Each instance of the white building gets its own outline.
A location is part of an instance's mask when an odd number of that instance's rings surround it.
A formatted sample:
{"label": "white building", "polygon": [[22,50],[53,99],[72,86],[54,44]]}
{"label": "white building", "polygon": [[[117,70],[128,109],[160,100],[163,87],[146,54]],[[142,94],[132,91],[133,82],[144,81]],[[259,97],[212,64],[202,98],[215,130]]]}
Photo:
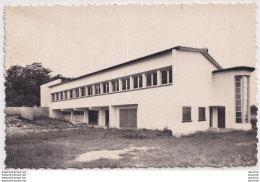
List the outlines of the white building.
{"label": "white building", "polygon": [[202,131],[212,128],[250,129],[250,103],[249,99],[250,87],[250,76],[254,69],[253,67],[242,66],[223,69],[208,53],[208,49],[201,49],[178,46],[143,57],[88,74],[63,82],[56,80],[41,86],[41,107],[49,107],[50,111],[50,117],[68,120],[75,122],[84,122],[90,125],[106,126],[118,128],[135,128],[162,129],[166,127],[172,130],[174,135],[178,135],[192,133],[198,131]]}

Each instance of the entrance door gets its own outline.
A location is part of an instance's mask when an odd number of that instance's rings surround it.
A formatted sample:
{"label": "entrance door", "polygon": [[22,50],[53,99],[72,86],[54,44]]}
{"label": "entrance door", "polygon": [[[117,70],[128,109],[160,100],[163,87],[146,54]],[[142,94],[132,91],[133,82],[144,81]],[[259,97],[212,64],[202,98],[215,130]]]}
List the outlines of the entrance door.
{"label": "entrance door", "polygon": [[105,126],[108,127],[109,127],[109,110],[105,110]]}
{"label": "entrance door", "polygon": [[218,108],[218,128],[225,128],[225,108]]}
{"label": "entrance door", "polygon": [[120,109],[120,128],[137,128],[137,109]]}
{"label": "entrance door", "polygon": [[89,125],[98,125],[98,111],[93,110],[89,110]]}
{"label": "entrance door", "polygon": [[213,120],[213,108],[210,108],[210,127],[213,127],[213,122],[212,124]]}

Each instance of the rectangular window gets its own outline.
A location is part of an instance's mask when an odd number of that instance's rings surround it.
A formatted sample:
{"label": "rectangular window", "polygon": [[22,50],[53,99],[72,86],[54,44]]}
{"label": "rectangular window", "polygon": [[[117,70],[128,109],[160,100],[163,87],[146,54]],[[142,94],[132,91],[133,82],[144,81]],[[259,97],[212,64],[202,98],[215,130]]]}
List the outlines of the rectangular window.
{"label": "rectangular window", "polygon": [[69,91],[65,91],[64,94],[65,100],[68,99],[68,94],[67,96],[68,92]]}
{"label": "rectangular window", "polygon": [[96,95],[100,94],[100,85],[98,84],[99,85],[95,85],[95,94],[98,94]]}
{"label": "rectangular window", "polygon": [[63,115],[71,115],[71,112],[63,112]]}
{"label": "rectangular window", "polygon": [[154,73],[153,74],[153,85],[157,85],[157,72],[156,72]]}
{"label": "rectangular window", "polygon": [[205,112],[205,107],[199,107],[199,121],[206,121]]}
{"label": "rectangular window", "polygon": [[59,93],[56,93],[56,100],[60,100],[59,95]]}
{"label": "rectangular window", "polygon": [[172,83],[172,67],[169,71],[169,83]]}
{"label": "rectangular window", "polygon": [[130,88],[130,78],[126,78],[122,79],[122,90],[129,90]]}
{"label": "rectangular window", "polygon": [[85,87],[82,87],[81,90],[81,95],[83,98],[86,94],[84,93],[86,92]]}
{"label": "rectangular window", "polygon": [[192,121],[191,118],[191,107],[184,106],[186,107],[182,107],[183,119],[182,118],[183,122],[191,122]]}
{"label": "rectangular window", "polygon": [[146,75],[147,81],[147,86],[151,86],[152,84],[152,74],[150,73]]}
{"label": "rectangular window", "polygon": [[117,80],[115,81],[113,81],[112,84],[112,91],[114,92],[119,91],[119,81]]}
{"label": "rectangular window", "polygon": [[167,82],[167,70],[164,70],[161,72],[162,76],[162,84],[167,84],[168,80]]}
{"label": "rectangular window", "polygon": [[60,100],[63,100],[63,92],[60,92]]}
{"label": "rectangular window", "polygon": [[109,83],[107,82],[108,83],[103,83],[103,93],[109,93]]}
{"label": "rectangular window", "polygon": [[70,90],[70,98],[73,98],[73,90]]}
{"label": "rectangular window", "polygon": [[148,73],[146,74],[147,84],[148,88],[149,86],[153,86],[157,85],[157,72],[152,72],[154,73]]}
{"label": "rectangular window", "polygon": [[54,94],[50,94],[52,95],[52,101],[55,101],[55,97]]}
{"label": "rectangular window", "polygon": [[77,88],[76,90],[75,88],[76,98],[80,97],[79,96],[79,88]]}
{"label": "rectangular window", "polygon": [[93,95],[93,91],[92,86],[88,86],[88,95]]}
{"label": "rectangular window", "polygon": [[235,76],[235,96],[236,114],[236,123],[247,123],[249,122],[248,118],[249,108],[249,76],[243,75],[238,75],[240,76]]}
{"label": "rectangular window", "polygon": [[142,75],[138,76],[133,77],[134,83],[134,88],[142,88]]}

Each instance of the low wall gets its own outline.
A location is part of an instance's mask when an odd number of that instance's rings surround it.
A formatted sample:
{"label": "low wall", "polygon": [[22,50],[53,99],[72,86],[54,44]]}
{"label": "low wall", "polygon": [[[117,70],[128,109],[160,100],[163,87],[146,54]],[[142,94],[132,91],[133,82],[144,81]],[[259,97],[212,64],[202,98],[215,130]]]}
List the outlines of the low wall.
{"label": "low wall", "polygon": [[4,111],[6,115],[21,115],[22,118],[30,120],[36,119],[49,117],[49,108],[47,107],[6,107]]}

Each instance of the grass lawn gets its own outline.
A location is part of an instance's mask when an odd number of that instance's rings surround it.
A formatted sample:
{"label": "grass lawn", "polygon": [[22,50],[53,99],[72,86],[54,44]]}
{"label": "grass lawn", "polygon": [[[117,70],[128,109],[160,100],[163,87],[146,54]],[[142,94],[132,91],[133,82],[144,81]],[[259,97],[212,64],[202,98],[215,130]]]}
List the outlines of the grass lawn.
{"label": "grass lawn", "polygon": [[[92,128],[84,126],[77,126],[59,121],[45,119],[33,123],[19,120],[20,124],[10,124],[15,121],[7,120],[6,154],[7,152],[6,163],[7,168],[104,168],[133,167],[195,167],[206,166],[213,167],[254,166],[257,162],[257,144],[256,131],[235,131],[227,133],[218,133],[202,132],[187,136],[177,138],[170,136],[163,136],[159,131],[141,130],[137,131],[125,130]],[[116,159],[107,158],[105,157],[90,161],[80,161],[74,160],[80,155],[92,151],[120,151],[129,148],[133,148],[119,153],[120,158]],[[28,132],[14,132],[18,134],[9,134],[9,128],[16,129],[16,131],[23,130],[28,130]],[[37,128],[37,132],[33,131],[32,127]],[[142,148],[146,147],[146,150],[138,150]],[[59,123],[53,126],[53,122]],[[25,129],[23,125],[28,125]]]}

